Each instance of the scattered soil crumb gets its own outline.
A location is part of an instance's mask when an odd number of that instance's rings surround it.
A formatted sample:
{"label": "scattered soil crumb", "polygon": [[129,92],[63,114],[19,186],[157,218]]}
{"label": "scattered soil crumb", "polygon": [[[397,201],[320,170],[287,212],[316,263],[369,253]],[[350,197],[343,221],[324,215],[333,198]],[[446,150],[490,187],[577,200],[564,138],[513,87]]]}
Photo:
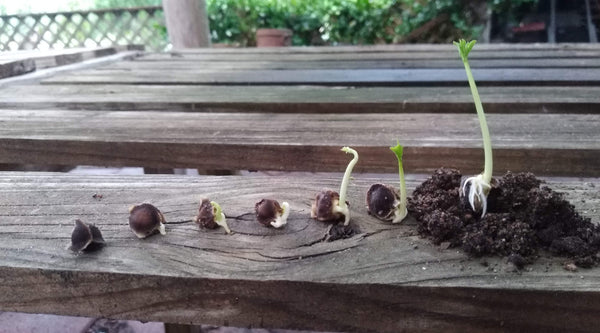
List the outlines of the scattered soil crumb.
{"label": "scattered soil crumb", "polygon": [[346,226],[342,223],[336,223],[338,224],[333,224],[328,228],[326,233],[324,237],[324,241],[329,242],[334,241],[340,239],[344,239],[353,237],[355,235],[360,233],[360,229],[352,224]]}
{"label": "scattered soil crumb", "polygon": [[564,199],[562,193],[555,192],[530,173],[508,173],[496,181],[488,196],[488,213],[482,218],[472,212],[468,204],[459,198],[459,189],[462,176],[458,170],[441,168],[435,171],[433,175],[414,190],[413,197],[409,199],[409,211],[418,221],[417,229],[419,234],[428,238],[438,245],[447,243],[451,247],[459,247],[473,256],[495,255],[506,257],[508,263],[519,269],[537,259],[537,253],[541,250],[548,251],[555,255],[570,258],[576,266],[588,268],[597,265],[600,259],[597,255],[600,249],[600,227],[592,223],[590,219],[580,216],[569,202]]}

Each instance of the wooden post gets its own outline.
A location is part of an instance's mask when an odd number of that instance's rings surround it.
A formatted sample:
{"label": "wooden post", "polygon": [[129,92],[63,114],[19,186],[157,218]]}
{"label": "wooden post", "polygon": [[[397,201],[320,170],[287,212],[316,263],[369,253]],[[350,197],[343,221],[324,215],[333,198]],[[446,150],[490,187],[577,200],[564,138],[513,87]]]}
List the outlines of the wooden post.
{"label": "wooden post", "polygon": [[209,28],[205,0],[163,0],[162,2],[166,20],[167,29],[170,41],[175,49],[184,48],[210,47]]}

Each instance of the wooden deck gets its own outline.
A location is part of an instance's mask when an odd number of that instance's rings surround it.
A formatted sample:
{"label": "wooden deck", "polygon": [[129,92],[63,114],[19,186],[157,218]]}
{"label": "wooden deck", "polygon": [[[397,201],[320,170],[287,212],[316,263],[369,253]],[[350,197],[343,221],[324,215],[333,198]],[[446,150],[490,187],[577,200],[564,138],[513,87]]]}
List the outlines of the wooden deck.
{"label": "wooden deck", "polygon": [[[28,75],[14,71],[0,83],[0,164],[132,166],[158,168],[194,168],[218,170],[311,171],[273,176],[93,176],[27,172],[0,172],[0,310],[229,326],[364,332],[596,331],[600,307],[600,267],[573,272],[563,269],[564,259],[545,256],[518,273],[499,258],[472,259],[456,249],[443,249],[417,237],[413,219],[397,227],[382,223],[367,215],[364,206],[366,189],[374,182],[396,183],[396,160],[387,148],[398,140],[406,146],[404,159],[411,190],[438,166],[457,167],[468,173],[479,172],[483,164],[481,134],[460,59],[451,45],[401,45],[393,46],[256,49],[198,49],[159,54],[134,52],[100,61],[82,59],[69,67],[42,66],[42,60],[22,58],[23,65],[39,62]],[[496,173],[530,171],[544,177],[553,189],[564,192],[581,213],[600,223],[600,45],[477,45],[473,54],[473,66],[491,131]],[[336,188],[349,157],[338,150],[348,144],[361,153],[348,193],[354,223],[362,232],[352,238],[323,243],[327,225],[310,220],[310,200],[323,187]],[[165,212],[168,234],[138,241],[127,227],[128,206],[149,201]],[[281,230],[266,229],[254,221],[253,204],[265,196],[289,202],[292,208],[290,224]],[[98,225],[108,243],[100,252],[76,255],[67,250],[75,218]],[[203,195],[221,203],[234,234],[199,229],[191,220]],[[0,55],[0,61],[15,59],[15,55]]]}

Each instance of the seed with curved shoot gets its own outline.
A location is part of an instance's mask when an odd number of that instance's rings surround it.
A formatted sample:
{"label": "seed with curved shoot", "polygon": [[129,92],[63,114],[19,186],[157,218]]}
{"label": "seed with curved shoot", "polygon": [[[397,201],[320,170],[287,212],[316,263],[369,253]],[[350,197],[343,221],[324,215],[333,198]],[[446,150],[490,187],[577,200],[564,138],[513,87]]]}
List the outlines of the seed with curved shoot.
{"label": "seed with curved shoot", "polygon": [[129,210],[130,214],[129,219],[129,225],[131,229],[138,238],[145,238],[158,232],[164,235],[166,232],[164,224],[166,219],[157,207],[147,203],[142,204],[133,206]]}
{"label": "seed with curved shoot", "polygon": [[359,157],[357,151],[349,147],[343,147],[341,150],[347,153],[351,153],[354,157],[349,163],[346,169],[341,185],[339,193],[331,190],[323,190],[317,194],[316,198],[312,205],[311,213],[311,217],[319,221],[328,222],[338,222],[343,219],[344,221],[344,225],[348,225],[350,220],[350,213],[346,199],[347,189],[353,168],[358,161]]}
{"label": "seed with curved shoot", "polygon": [[255,211],[258,222],[266,226],[271,226],[275,228],[280,228],[287,224],[287,219],[289,215],[290,211],[289,204],[286,202],[284,202],[280,205],[278,201],[271,199],[263,199],[255,204]]}
{"label": "seed with curved shoot", "polygon": [[369,189],[367,193],[367,208],[369,213],[382,220],[387,221],[392,221],[392,223],[400,223],[407,215],[407,195],[402,162],[403,152],[403,148],[399,143],[395,146],[390,148],[398,158],[400,185],[400,196],[392,186],[381,184],[373,184]]}
{"label": "seed with curved shoot", "polygon": [[460,194],[463,198],[468,192],[468,200],[474,213],[481,211],[481,217],[485,216],[487,209],[487,197],[491,188],[491,184],[493,167],[491,141],[487,124],[483,108],[473,76],[468,61],[468,56],[477,41],[466,42],[463,38],[458,42],[454,42],[458,49],[465,68],[469,84],[473,97],[477,112],[482,134],[484,147],[485,164],[483,174],[476,176],[467,178],[461,187]]}
{"label": "seed with curved shoot", "polygon": [[75,252],[90,251],[94,251],[99,249],[105,245],[105,242],[103,238],[99,229],[95,225],[83,222],[78,219],[75,221],[75,225],[71,235],[71,245],[69,249]]}
{"label": "seed with curved shoot", "polygon": [[223,227],[228,234],[232,233],[227,224],[225,215],[222,211],[221,206],[216,202],[205,198],[202,199],[200,204],[198,216],[195,216],[193,220],[197,224],[201,227],[210,229],[214,229],[219,226]]}

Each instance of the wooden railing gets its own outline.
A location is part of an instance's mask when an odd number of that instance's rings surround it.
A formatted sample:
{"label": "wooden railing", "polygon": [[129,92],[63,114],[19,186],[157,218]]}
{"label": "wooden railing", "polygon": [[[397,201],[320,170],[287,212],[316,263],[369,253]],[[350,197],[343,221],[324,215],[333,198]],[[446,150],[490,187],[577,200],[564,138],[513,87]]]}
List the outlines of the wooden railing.
{"label": "wooden railing", "polygon": [[161,51],[165,49],[168,45],[162,7],[158,6],[144,7],[46,13],[34,14],[0,15],[0,51],[31,49],[49,49],[73,47],[84,47],[107,46],[118,44],[140,44],[145,45],[147,50]]}

